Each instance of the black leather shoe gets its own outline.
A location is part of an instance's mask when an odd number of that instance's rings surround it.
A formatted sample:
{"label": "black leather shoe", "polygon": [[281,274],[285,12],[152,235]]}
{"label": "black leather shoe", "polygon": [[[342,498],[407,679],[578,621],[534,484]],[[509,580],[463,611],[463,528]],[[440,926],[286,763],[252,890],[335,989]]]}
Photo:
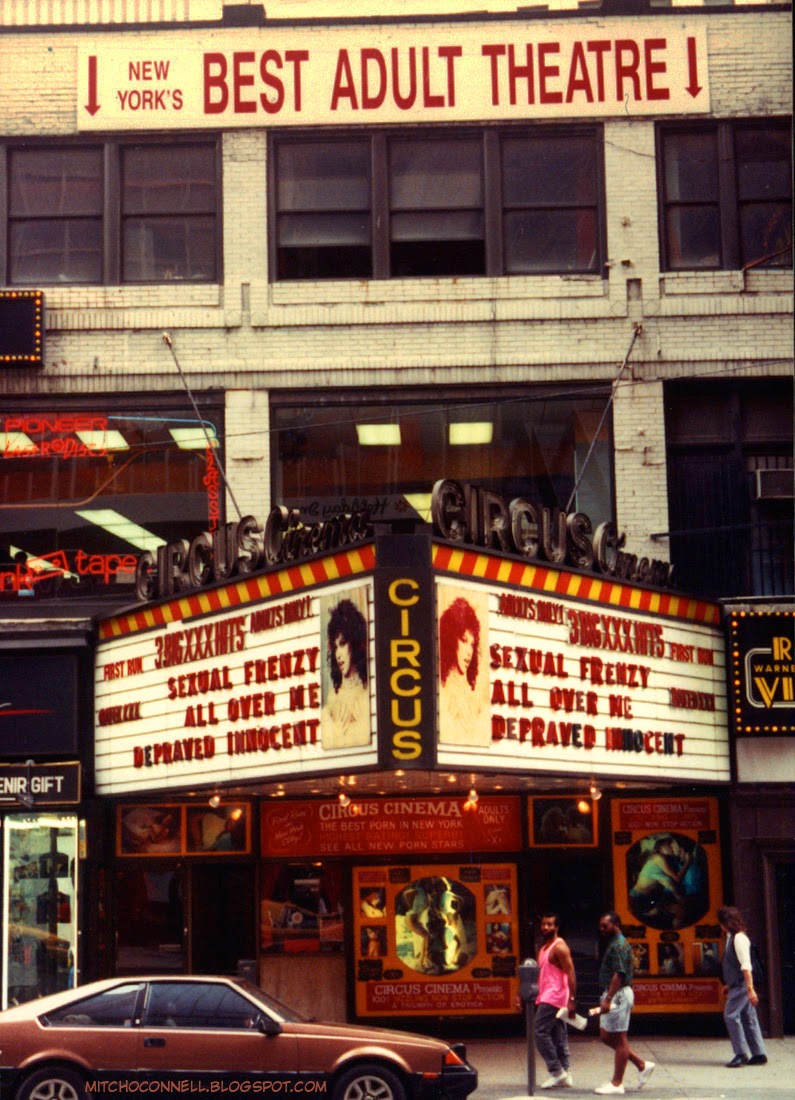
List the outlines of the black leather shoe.
{"label": "black leather shoe", "polygon": [[749,1061],[748,1056],[738,1054],[734,1056],[730,1062],[726,1064],[726,1068],[736,1068],[747,1065]]}
{"label": "black leather shoe", "polygon": [[760,1055],[752,1055],[748,1062],[749,1065],[762,1065],[767,1064],[768,1059],[766,1055],[760,1054]]}

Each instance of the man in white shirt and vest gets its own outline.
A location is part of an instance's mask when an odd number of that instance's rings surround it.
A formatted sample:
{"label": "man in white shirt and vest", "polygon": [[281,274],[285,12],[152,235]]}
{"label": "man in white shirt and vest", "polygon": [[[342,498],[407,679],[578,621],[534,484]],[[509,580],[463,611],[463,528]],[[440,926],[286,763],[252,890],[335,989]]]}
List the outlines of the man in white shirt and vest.
{"label": "man in white shirt and vest", "polygon": [[723,992],[727,999],[723,1013],[733,1051],[733,1057],[726,1068],[737,1068],[747,1065],[763,1065],[767,1063],[766,1051],[756,1010],[760,998],[754,988],[750,941],[746,933],[745,923],[739,910],[731,906],[724,906],[717,911],[717,918],[726,937],[722,962]]}

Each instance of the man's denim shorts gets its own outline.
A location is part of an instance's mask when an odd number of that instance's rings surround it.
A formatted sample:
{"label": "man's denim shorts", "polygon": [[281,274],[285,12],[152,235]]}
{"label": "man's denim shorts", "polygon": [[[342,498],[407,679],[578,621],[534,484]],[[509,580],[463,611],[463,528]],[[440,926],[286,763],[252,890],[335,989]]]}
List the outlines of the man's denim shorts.
{"label": "man's denim shorts", "polygon": [[624,986],[612,997],[612,1007],[610,1013],[603,1013],[599,1018],[600,1028],[610,1033],[628,1032],[630,1017],[634,1002],[634,993],[631,986]]}

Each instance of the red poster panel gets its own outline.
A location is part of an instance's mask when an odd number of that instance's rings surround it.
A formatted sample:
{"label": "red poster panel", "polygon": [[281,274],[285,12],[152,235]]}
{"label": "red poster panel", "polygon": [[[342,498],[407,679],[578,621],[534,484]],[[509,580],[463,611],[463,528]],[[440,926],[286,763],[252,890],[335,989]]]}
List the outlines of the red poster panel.
{"label": "red poster panel", "polygon": [[269,805],[261,814],[262,852],[269,857],[376,855],[392,856],[396,854],[516,851],[522,848],[520,796],[487,796],[483,795],[475,808],[465,808],[466,799],[461,797],[362,799],[353,798],[348,806],[342,807],[338,801],[294,801]]}
{"label": "red poster panel", "polygon": [[518,902],[515,864],[464,864],[431,865],[397,865],[353,869],[354,929],[356,952],[355,1004],[357,1016],[461,1016],[513,1013],[518,987]]}
{"label": "red poster panel", "polygon": [[635,991],[637,1012],[715,1012],[720,1010],[720,931],[716,912],[722,901],[721,853],[717,798],[672,797],[618,800],[612,803],[613,855],[615,906],[635,955]]}

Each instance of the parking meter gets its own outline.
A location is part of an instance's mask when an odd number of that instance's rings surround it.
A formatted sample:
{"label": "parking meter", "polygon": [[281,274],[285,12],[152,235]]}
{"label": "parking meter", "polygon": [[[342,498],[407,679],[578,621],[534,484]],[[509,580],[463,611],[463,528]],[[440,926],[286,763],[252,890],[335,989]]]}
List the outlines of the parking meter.
{"label": "parking meter", "polygon": [[534,1095],[536,1082],[534,1034],[535,1002],[538,992],[539,966],[534,959],[528,958],[518,968],[520,987],[520,994],[524,1008],[526,1029],[528,1096]]}

